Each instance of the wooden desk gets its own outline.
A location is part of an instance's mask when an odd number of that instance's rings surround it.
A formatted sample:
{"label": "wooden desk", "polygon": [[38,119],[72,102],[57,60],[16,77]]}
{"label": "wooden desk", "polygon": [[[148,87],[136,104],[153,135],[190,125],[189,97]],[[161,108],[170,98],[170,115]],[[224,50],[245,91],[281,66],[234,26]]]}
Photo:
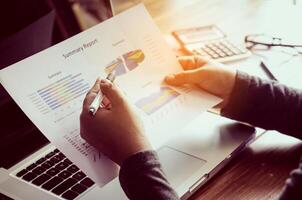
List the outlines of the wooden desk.
{"label": "wooden desk", "polygon": [[[292,37],[296,37],[290,34],[296,33],[296,26],[299,20],[292,16],[292,11],[300,8],[292,6],[293,1],[234,0],[196,0],[192,1],[176,0],[144,0],[145,5],[164,34],[170,35],[171,31],[176,29],[194,26],[212,24],[216,24],[230,36],[234,40],[238,42],[243,41],[243,37],[248,34],[255,33],[270,32],[274,31]],[[204,187],[199,190],[190,198],[199,200],[206,199],[258,199],[273,199],[277,198],[281,191],[285,181],[288,176],[290,171],[298,166],[298,161],[302,151],[302,143],[296,139],[285,136],[275,132],[268,132],[263,135],[239,156],[234,160]],[[240,69],[262,77],[266,76],[259,67],[258,60],[252,57],[248,61],[234,63],[229,64],[231,68],[236,65]],[[293,28],[295,31],[288,31]]]}

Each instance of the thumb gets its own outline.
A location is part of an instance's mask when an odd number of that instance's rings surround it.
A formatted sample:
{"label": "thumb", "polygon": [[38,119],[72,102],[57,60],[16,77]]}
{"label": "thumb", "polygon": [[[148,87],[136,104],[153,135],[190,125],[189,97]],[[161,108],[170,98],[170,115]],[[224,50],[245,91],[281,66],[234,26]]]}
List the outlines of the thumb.
{"label": "thumb", "polygon": [[115,85],[113,84],[109,81],[105,79],[104,79],[100,81],[100,88],[104,96],[105,95],[107,97],[110,102],[112,106],[113,107],[122,103],[123,101],[124,103],[124,97],[122,93],[119,88]]}
{"label": "thumb", "polygon": [[178,60],[181,65],[182,66],[184,70],[191,70],[199,68],[206,64],[209,61],[205,58],[203,58],[199,56],[193,55],[195,56],[187,56],[179,57]]}
{"label": "thumb", "polygon": [[166,83],[171,85],[178,86],[185,84],[195,84],[200,83],[202,78],[202,73],[201,75],[202,70],[198,69],[194,70],[184,71],[183,72],[176,74],[169,75],[165,77],[165,81]]}

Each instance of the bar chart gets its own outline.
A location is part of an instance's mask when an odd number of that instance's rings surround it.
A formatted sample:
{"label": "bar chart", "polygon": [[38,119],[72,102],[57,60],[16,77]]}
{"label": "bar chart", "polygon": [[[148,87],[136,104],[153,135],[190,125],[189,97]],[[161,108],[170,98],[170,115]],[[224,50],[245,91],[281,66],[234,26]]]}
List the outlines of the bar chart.
{"label": "bar chart", "polygon": [[58,80],[44,87],[39,89],[35,92],[29,95],[29,97],[38,109],[44,114],[57,109],[71,101],[87,93],[89,89],[89,85],[82,77],[82,73],[78,73],[74,75],[69,74]]}

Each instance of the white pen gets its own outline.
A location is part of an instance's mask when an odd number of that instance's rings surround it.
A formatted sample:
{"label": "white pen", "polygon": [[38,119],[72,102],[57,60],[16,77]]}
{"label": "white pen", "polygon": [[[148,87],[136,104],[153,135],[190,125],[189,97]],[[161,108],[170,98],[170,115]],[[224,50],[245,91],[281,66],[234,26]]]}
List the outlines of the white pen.
{"label": "white pen", "polygon": [[[89,113],[94,116],[97,111],[99,107],[102,107],[102,104],[101,104],[104,98],[104,96],[101,90],[99,90],[99,91],[91,104],[90,103],[89,109]],[[106,78],[108,80],[112,82],[114,81],[115,77],[114,70],[108,74]]]}

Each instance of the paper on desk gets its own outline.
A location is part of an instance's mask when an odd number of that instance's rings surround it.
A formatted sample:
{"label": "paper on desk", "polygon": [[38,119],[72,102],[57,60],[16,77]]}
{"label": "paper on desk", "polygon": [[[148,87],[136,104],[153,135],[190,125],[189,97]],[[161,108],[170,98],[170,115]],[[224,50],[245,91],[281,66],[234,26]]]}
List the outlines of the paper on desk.
{"label": "paper on desk", "polygon": [[207,93],[188,89],[175,89],[161,83],[165,74],[182,70],[175,57],[169,49],[162,37],[160,32],[145,9],[143,5],[139,5],[65,41],[0,71],[0,79],[2,84],[24,112],[50,141],[72,161],[77,165],[101,187],[117,176],[117,168],[115,164],[80,138],[79,131],[79,117],[82,107],[82,102],[86,93],[93,84],[97,76],[104,77],[114,69],[117,76],[116,82],[127,95],[130,101],[137,109],[141,116],[148,131],[148,135],[154,146],[160,141],[165,141],[176,130],[184,126],[203,111],[218,103],[219,99]]}
{"label": "paper on desk", "polygon": [[297,51],[297,49],[281,47],[273,47],[275,48],[271,48],[268,52],[267,50],[263,51],[257,51],[257,55],[259,55],[264,59],[267,66],[267,67],[274,76],[280,83],[285,84],[288,86],[293,87],[300,89],[301,89],[301,83],[300,78],[302,71],[301,64],[302,66],[302,59],[300,55]]}

